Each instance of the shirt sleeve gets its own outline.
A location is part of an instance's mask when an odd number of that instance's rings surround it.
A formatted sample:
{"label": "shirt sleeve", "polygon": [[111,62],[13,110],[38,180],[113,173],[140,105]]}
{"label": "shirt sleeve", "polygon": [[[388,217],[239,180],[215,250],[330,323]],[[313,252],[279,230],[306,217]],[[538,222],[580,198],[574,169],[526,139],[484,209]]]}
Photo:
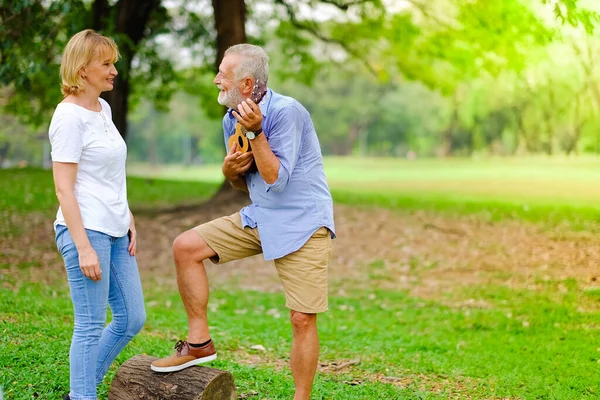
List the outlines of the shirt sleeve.
{"label": "shirt sleeve", "polygon": [[272,184],[266,184],[266,191],[282,192],[285,189],[298,160],[304,126],[301,110],[292,105],[281,110],[275,118],[268,134],[268,141],[271,149],[280,162],[277,180]]}
{"label": "shirt sleeve", "polygon": [[81,157],[83,145],[82,134],[82,129],[79,120],[76,115],[63,112],[59,112],[54,115],[50,125],[49,136],[51,147],[51,157],[53,162],[79,163]]}

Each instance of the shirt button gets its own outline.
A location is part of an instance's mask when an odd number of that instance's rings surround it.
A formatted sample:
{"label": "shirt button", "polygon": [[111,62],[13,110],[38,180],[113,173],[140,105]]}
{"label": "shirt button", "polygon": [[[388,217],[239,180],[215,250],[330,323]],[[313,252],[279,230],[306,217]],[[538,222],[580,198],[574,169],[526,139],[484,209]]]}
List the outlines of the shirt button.
{"label": "shirt button", "polygon": [[252,187],[255,187],[255,184],[252,184]]}

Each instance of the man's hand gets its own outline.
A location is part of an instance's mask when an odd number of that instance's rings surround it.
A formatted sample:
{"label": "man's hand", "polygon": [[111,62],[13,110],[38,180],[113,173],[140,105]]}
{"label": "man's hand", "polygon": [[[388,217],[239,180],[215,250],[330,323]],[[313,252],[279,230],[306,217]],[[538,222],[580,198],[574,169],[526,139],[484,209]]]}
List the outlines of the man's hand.
{"label": "man's hand", "polygon": [[239,151],[237,143],[235,142],[224,159],[222,170],[223,174],[228,180],[232,181],[239,178],[239,176],[243,174],[251,167],[253,159],[253,155],[251,151],[247,152],[243,154]]}
{"label": "man's hand", "polygon": [[245,128],[249,131],[255,132],[259,130],[262,126],[263,115],[262,114],[259,106],[249,98],[244,101],[238,105],[237,111],[233,111],[233,115],[240,123]]}

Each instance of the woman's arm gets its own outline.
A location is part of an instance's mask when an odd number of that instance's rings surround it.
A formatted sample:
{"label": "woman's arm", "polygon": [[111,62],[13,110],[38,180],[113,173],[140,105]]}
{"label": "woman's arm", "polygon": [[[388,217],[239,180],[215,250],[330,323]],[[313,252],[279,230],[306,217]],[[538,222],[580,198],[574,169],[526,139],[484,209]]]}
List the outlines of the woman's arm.
{"label": "woman's arm", "polygon": [[53,162],[53,174],[56,194],[68,229],[78,251],[80,267],[84,275],[95,281],[101,280],[101,271],[97,255],[91,245],[84,228],[80,210],[77,200],[74,193],[74,187],[78,169],[78,164],[74,163]]}

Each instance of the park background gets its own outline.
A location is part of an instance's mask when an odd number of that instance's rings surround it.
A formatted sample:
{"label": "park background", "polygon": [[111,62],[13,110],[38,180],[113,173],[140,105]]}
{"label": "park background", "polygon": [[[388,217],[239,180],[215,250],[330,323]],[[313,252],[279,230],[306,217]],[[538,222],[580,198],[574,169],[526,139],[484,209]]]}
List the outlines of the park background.
{"label": "park background", "polygon": [[[168,355],[174,342],[186,334],[186,318],[175,283],[170,244],[180,232],[213,218],[236,211],[248,201],[225,185],[219,168],[224,152],[217,92],[212,83],[216,66],[227,46],[244,41],[263,45],[271,57],[270,88],[298,99],[310,111],[322,146],[326,173],[334,197],[337,234],[330,272],[330,312],[320,317],[321,359],[313,399],[579,399],[600,397],[597,369],[600,359],[599,209],[600,191],[600,58],[599,5],[590,0],[278,0],[148,1],[14,0],[0,3],[0,399],[60,399],[68,389],[68,351],[72,326],[72,310],[64,268],[53,241],[52,223],[57,205],[51,174],[47,130],[53,109],[60,100],[58,69],[62,49],[71,35],[89,26],[115,38],[122,52],[115,91],[106,94],[115,122],[128,144],[128,190],[139,233],[138,257],[149,315],[145,328],[120,355],[100,389],[100,398],[104,400],[117,367],[135,354]],[[260,256],[208,269],[211,281],[210,322],[220,359],[211,365],[233,372],[241,399],[288,399],[294,391],[288,365],[291,331],[275,269]]]}

